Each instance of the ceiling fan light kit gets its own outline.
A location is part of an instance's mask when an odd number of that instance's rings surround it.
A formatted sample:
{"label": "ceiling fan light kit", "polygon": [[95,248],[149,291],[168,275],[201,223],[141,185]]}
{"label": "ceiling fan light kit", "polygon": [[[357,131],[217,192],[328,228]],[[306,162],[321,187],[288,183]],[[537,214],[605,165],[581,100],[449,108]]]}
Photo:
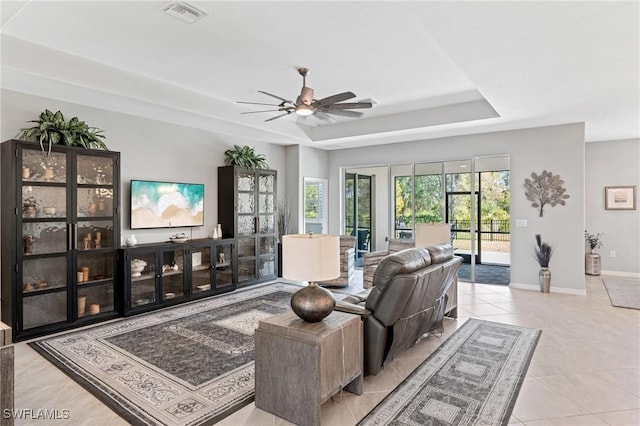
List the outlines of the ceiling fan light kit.
{"label": "ceiling fan light kit", "polygon": [[260,90],[258,92],[282,101],[278,104],[270,104],[238,101],[238,103],[254,105],[264,105],[276,107],[278,109],[244,112],[240,114],[245,114],[267,112],[285,112],[264,121],[271,121],[290,114],[294,112],[298,115],[305,117],[318,113],[318,118],[326,121],[326,114],[330,114],[356,118],[362,116],[363,112],[353,111],[349,111],[352,109],[363,109],[372,107],[372,102],[359,102],[347,103],[343,101],[355,98],[355,94],[351,92],[344,92],[324,98],[318,100],[314,98],[314,92],[312,88],[306,86],[306,78],[310,69],[304,68],[298,68],[298,73],[303,77],[303,86],[299,95],[296,99],[295,103],[282,97]]}

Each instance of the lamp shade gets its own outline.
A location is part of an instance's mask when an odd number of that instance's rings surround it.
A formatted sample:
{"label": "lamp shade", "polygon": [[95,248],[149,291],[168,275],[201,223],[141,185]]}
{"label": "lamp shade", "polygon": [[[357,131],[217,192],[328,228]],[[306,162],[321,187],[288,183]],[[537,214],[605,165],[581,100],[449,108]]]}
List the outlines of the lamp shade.
{"label": "lamp shade", "polygon": [[313,282],[330,280],[339,277],[340,273],[339,236],[320,234],[295,234],[283,236],[282,242],[283,272],[283,278],[299,281],[313,281]]}
{"label": "lamp shade", "polygon": [[451,242],[451,225],[448,223],[417,223],[416,228],[415,247],[424,247],[435,244],[443,244]]}

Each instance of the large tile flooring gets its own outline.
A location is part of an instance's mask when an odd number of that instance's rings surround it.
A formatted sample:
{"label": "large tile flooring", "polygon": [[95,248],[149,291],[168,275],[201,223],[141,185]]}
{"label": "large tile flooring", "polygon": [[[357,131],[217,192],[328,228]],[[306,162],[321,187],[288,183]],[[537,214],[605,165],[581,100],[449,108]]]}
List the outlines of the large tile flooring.
{"label": "large tile flooring", "polygon": [[[379,375],[367,377],[364,383],[364,395],[358,396],[345,392],[326,402],[322,408],[322,425],[353,425],[364,416],[469,317],[473,317],[542,329],[543,332],[514,409],[510,424],[532,426],[555,425],[623,425],[636,426],[640,424],[640,311],[611,307],[600,277],[585,276],[588,296],[576,296],[553,293],[545,294],[499,286],[459,283],[459,319],[446,321],[446,334],[440,338],[429,337],[388,365]],[[89,425],[115,425],[126,423],[81,387],[23,343],[15,344],[16,358],[16,409],[69,409],[69,419],[54,424]],[[219,425],[286,425],[290,423],[261,410],[250,404],[222,421]],[[45,424],[45,421],[33,420],[29,422],[19,421],[15,424]]]}

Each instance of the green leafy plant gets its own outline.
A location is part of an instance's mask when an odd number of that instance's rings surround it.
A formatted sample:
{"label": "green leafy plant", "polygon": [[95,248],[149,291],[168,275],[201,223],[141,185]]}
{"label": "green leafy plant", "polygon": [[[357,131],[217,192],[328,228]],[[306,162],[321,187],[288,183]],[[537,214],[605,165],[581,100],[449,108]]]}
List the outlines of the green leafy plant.
{"label": "green leafy plant", "polygon": [[55,144],[63,144],[69,146],[77,146],[92,149],[108,150],[108,149],[103,139],[106,137],[102,134],[102,130],[95,127],[91,127],[76,117],[71,118],[68,122],[65,120],[63,114],[59,111],[54,113],[47,109],[41,113],[38,120],[31,120],[30,123],[36,123],[34,127],[20,129],[19,139],[30,141],[39,141],[42,151],[46,151],[44,145],[48,144],[47,156],[51,151],[51,146]]}
{"label": "green leafy plant", "polygon": [[591,234],[586,231],[588,230],[585,230],[585,240],[589,245],[591,250],[594,250],[598,248],[601,248],[604,244],[601,240],[602,235],[604,235],[603,233]]}
{"label": "green leafy plant", "polygon": [[269,167],[266,161],[266,157],[262,154],[256,154],[254,148],[245,145],[245,146],[234,145],[234,147],[225,151],[225,156],[224,165],[234,165],[246,168],[255,169],[266,169]]}
{"label": "green leafy plant", "polygon": [[548,267],[552,255],[554,250],[550,244],[542,242],[540,233],[535,235],[536,242],[535,257],[541,267]]}

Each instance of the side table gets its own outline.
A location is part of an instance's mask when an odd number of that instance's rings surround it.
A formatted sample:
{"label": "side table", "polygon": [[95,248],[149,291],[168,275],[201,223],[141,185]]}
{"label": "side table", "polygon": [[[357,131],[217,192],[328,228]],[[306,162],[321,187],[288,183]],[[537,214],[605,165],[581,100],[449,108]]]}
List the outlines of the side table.
{"label": "side table", "polygon": [[363,349],[362,323],[359,316],[340,312],[334,312],[322,321],[315,323],[306,322],[297,317],[291,310],[281,314],[261,320],[255,332],[255,405],[259,408],[302,426],[313,425],[320,425],[320,409],[322,404],[342,388],[358,395],[362,393],[362,371]]}

